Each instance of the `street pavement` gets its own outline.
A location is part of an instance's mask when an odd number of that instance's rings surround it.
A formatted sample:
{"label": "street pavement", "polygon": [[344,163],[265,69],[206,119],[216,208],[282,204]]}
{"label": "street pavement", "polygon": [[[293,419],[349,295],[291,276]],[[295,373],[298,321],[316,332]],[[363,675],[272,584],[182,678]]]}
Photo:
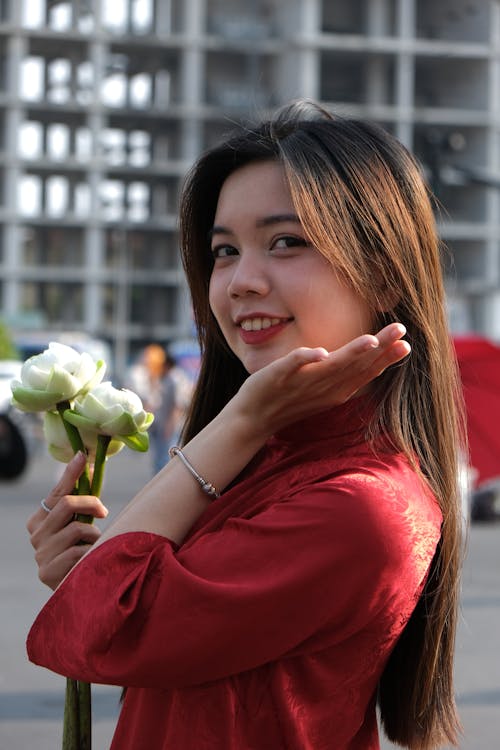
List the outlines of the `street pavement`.
{"label": "street pavement", "polygon": [[[61,745],[61,732],[65,679],[28,663],[25,653],[25,638],[31,623],[50,593],[38,580],[25,527],[25,520],[54,483],[59,466],[46,454],[44,445],[39,445],[27,472],[19,481],[0,483],[0,599],[1,603],[0,634],[0,750],[57,750]],[[457,647],[456,668],[458,705],[464,728],[461,750],[493,750],[498,747],[500,732],[500,523],[471,526],[463,580],[462,611]],[[150,457],[126,450],[109,460],[102,495],[112,518],[127,500],[148,480],[150,472]],[[93,692],[93,750],[108,750],[118,713],[119,688],[94,685]],[[382,747],[386,750],[395,746],[383,741]]]}

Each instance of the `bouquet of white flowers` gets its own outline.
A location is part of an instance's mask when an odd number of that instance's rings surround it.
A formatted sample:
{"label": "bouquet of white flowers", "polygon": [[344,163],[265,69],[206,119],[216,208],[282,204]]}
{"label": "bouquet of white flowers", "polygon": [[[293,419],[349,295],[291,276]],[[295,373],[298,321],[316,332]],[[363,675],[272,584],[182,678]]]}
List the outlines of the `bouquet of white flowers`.
{"label": "bouquet of white flowers", "polygon": [[[129,390],[114,388],[110,382],[102,382],[106,368],[104,361],[94,361],[88,353],[80,353],[67,345],[51,342],[47,350],[26,360],[21,369],[20,378],[11,382],[12,404],[24,412],[43,412],[44,434],[51,454],[55,459],[67,463],[77,451],[81,451],[87,455],[87,465],[75,488],[76,494],[100,496],[106,458],[121,450],[125,445],[134,450],[145,452],[149,446],[148,429],[153,421],[153,415],[144,410],[140,398]],[[62,750],[91,750],[91,708],[90,685],[67,678]],[[79,515],[77,520],[92,523],[93,517]],[[92,480],[89,472],[93,465]]]}

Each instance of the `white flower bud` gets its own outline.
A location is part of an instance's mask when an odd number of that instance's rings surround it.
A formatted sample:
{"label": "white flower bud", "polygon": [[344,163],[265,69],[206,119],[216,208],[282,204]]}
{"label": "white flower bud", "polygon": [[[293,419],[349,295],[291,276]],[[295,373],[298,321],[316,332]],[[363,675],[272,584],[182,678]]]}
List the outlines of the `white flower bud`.
{"label": "white flower bud", "polygon": [[74,399],[78,394],[86,392],[101,382],[105,369],[104,361],[95,362],[88,353],[80,353],[67,345],[51,342],[45,351],[26,360],[21,368],[20,379],[14,379],[11,384],[13,396],[12,404],[21,410],[31,412],[53,410],[58,403]]}

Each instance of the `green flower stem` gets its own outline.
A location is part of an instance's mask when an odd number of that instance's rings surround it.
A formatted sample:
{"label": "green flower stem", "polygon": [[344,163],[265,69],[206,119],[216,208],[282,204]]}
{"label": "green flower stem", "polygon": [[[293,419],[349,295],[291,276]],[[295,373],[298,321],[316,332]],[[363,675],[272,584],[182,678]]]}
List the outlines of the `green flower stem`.
{"label": "green flower stem", "polygon": [[66,683],[66,695],[64,715],[63,736],[62,750],[91,750],[91,684],[67,678]]}
{"label": "green flower stem", "polygon": [[78,750],[91,750],[91,685],[88,683],[78,681],[78,688],[79,710],[79,743]]}
{"label": "green flower stem", "polygon": [[[63,739],[62,750],[91,750],[92,741],[91,730],[91,684],[67,678],[63,730]],[[80,495],[89,494],[99,497],[102,485],[107,450],[111,440],[111,436],[99,435],[97,439],[96,453],[93,476],[91,484],[87,466],[79,481],[77,491]],[[67,422],[63,416],[65,410],[70,407],[69,402],[61,402],[57,407],[74,452],[85,451],[84,445],[77,428]],[[93,517],[85,514],[77,514],[75,519],[88,523],[93,523]]]}
{"label": "green flower stem", "polygon": [[[85,452],[85,447],[79,432],[77,428],[69,423],[64,418],[64,410],[71,408],[70,401],[62,401],[57,404],[57,409],[59,413],[70,443],[75,454],[79,451]],[[78,482],[78,494],[82,495],[86,495],[90,494],[90,478],[87,464]],[[92,523],[92,516],[82,516],[78,519],[84,522]]]}
{"label": "green flower stem", "polygon": [[74,679],[67,678],[66,683],[66,691],[64,713],[62,750],[80,750],[79,729],[80,729],[78,683]]}
{"label": "green flower stem", "polygon": [[111,436],[99,434],[97,440],[96,455],[95,459],[93,476],[90,490],[90,494],[99,497],[100,495],[104,474],[104,470],[107,450],[111,440]]}

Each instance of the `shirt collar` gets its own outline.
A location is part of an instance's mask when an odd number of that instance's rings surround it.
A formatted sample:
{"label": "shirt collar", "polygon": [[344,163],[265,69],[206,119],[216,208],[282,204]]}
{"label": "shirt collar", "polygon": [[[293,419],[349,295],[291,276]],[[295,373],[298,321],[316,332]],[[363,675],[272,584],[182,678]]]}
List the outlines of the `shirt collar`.
{"label": "shirt collar", "polygon": [[344,444],[354,445],[366,441],[368,428],[374,413],[375,406],[372,398],[367,395],[350,398],[345,404],[339,405],[291,424],[276,433],[270,440],[270,444],[312,442],[321,441],[325,439],[340,438]]}

